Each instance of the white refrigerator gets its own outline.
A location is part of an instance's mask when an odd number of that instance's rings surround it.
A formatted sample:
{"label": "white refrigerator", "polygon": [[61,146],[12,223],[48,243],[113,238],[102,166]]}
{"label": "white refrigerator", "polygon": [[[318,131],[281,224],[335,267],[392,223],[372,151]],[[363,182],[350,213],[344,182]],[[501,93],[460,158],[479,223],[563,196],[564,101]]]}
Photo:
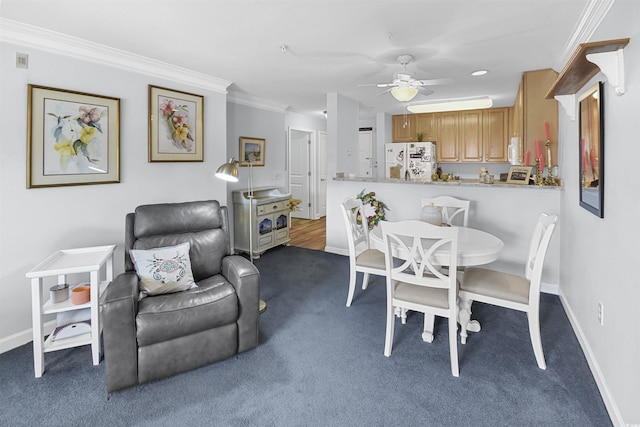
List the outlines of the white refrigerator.
{"label": "white refrigerator", "polygon": [[432,142],[417,142],[413,143],[389,143],[385,144],[385,177],[401,179],[431,181],[431,175],[436,172],[437,168],[436,157],[436,145]]}

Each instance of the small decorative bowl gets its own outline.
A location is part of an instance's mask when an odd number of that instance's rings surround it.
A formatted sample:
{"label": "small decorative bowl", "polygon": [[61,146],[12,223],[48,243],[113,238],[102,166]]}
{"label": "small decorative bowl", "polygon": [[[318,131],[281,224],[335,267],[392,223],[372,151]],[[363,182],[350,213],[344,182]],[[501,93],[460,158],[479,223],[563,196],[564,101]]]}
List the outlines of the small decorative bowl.
{"label": "small decorative bowl", "polygon": [[65,301],[69,298],[69,288],[68,284],[61,284],[50,287],[50,299],[52,303],[59,303]]}
{"label": "small decorative bowl", "polygon": [[76,287],[72,289],[72,304],[77,305],[83,304],[90,301],[90,285],[82,285]]}

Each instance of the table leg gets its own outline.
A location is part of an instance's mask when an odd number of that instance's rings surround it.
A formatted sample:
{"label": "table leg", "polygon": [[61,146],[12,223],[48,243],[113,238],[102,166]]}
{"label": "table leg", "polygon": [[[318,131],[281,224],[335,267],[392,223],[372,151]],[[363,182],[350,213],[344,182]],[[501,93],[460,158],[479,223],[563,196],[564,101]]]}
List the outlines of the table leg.
{"label": "table leg", "polygon": [[43,349],[44,337],[42,315],[42,278],[31,278],[32,296],[32,318],[33,340],[33,347],[34,367],[35,377],[40,378],[44,372],[44,353]]}
{"label": "table leg", "polygon": [[458,320],[461,326],[460,336],[462,344],[466,344],[467,332],[478,332],[482,329],[480,323],[476,320],[471,320],[471,306],[473,301],[459,298],[458,301]]}

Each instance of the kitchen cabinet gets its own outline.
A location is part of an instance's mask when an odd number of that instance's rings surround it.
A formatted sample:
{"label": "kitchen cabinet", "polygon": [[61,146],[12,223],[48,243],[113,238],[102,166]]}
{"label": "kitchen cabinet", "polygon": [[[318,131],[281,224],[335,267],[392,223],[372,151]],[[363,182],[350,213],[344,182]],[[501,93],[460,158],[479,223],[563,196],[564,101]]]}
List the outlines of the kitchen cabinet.
{"label": "kitchen cabinet", "polygon": [[436,113],[437,130],[436,147],[436,158],[438,163],[443,162],[455,162],[459,161],[459,134],[458,130],[459,124],[459,112],[445,112],[443,113]]}
{"label": "kitchen cabinet", "polygon": [[392,116],[392,142],[416,142],[415,118],[415,114],[403,114],[401,115],[396,115]]}
{"label": "kitchen cabinet", "polygon": [[417,140],[417,134],[421,132],[423,136],[422,139],[423,142],[433,142],[437,140],[437,128],[436,113],[420,113],[415,115],[415,124],[416,142]]}
{"label": "kitchen cabinet", "polygon": [[509,108],[495,108],[493,109],[483,110],[483,150],[484,162],[508,162],[509,123]]}
{"label": "kitchen cabinet", "polygon": [[[520,161],[522,162],[526,152],[530,151],[530,166],[535,166],[535,141],[538,140],[542,143],[546,142],[544,127],[544,120],[549,123],[552,157],[552,162],[557,165],[558,141],[558,102],[554,99],[546,99],[546,94],[555,82],[558,76],[557,72],[551,69],[531,71],[523,73],[514,104],[513,127],[515,134],[519,139],[521,147],[521,156]],[[546,146],[542,153],[547,158]]]}
{"label": "kitchen cabinet", "polygon": [[471,110],[441,113],[436,113],[437,123],[437,161],[441,163],[454,162],[507,162],[507,151],[509,136],[509,108],[496,108],[483,110]]}
{"label": "kitchen cabinet", "polygon": [[479,162],[483,161],[483,114],[482,110],[472,110],[468,111],[462,111],[458,112],[459,116],[459,132],[460,156],[459,160],[463,162]]}

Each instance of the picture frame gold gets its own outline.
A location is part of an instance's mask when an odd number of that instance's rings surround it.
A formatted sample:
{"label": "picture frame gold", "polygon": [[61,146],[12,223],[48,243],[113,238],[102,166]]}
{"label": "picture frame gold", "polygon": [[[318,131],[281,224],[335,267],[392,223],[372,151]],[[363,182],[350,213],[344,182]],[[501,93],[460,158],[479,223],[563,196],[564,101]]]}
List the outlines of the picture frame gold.
{"label": "picture frame gold", "polygon": [[149,147],[148,162],[204,162],[203,150],[204,112],[204,97],[200,95],[149,85]]}
{"label": "picture frame gold", "polygon": [[120,179],[119,151],[120,147],[120,98],[29,84],[28,88],[27,173],[27,188],[119,183]]}
{"label": "picture frame gold", "polygon": [[511,166],[508,173],[507,180],[507,184],[528,185],[529,182],[533,168],[529,166]]}
{"label": "picture frame gold", "polygon": [[239,162],[240,166],[265,166],[265,139],[261,138],[246,137],[240,136]]}
{"label": "picture frame gold", "polygon": [[597,82],[586,90],[578,99],[579,121],[579,183],[580,188],[579,197],[579,205],[599,218],[604,218],[604,157],[605,143],[604,138],[605,134],[604,129],[604,82]]}

